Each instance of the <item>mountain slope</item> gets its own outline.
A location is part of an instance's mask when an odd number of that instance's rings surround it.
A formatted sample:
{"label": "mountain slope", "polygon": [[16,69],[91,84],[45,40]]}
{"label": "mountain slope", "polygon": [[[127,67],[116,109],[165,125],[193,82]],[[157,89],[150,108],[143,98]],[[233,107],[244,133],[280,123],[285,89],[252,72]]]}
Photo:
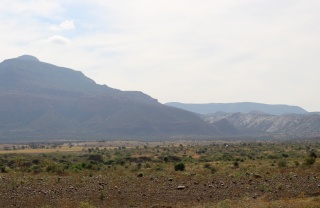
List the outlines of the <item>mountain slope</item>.
{"label": "mountain slope", "polygon": [[308,113],[308,112],[301,108],[296,106],[282,105],[272,105],[256,103],[247,102],[231,103],[221,103],[199,104],[188,104],[173,102],[169,103],[166,103],[166,105],[175,107],[201,114],[207,114],[219,112],[233,113],[237,112],[248,113],[252,111],[258,111],[269,114],[276,115],[295,113],[298,114],[304,114]]}
{"label": "mountain slope", "polygon": [[15,92],[31,94],[62,95],[77,95],[89,93],[97,94],[108,91],[109,87],[98,85],[92,80],[84,76],[81,72],[62,67],[58,67],[47,63],[41,62],[35,57],[25,55],[20,57],[3,61],[0,66],[0,91],[10,92],[14,93]]}
{"label": "mountain slope", "polygon": [[149,136],[196,135],[205,135],[220,134],[219,130],[214,126],[203,121],[198,115],[179,109],[160,104],[156,100],[141,92],[122,91],[101,85],[97,85],[94,81],[88,78],[78,71],[41,62],[35,57],[25,55],[20,57],[3,61],[0,65],[0,139],[7,139],[13,138],[17,140],[38,139],[71,139],[96,139],[112,137]]}
{"label": "mountain slope", "polygon": [[252,136],[267,135],[280,137],[313,137],[320,136],[320,115],[312,114],[294,114],[278,115],[274,115],[259,113],[221,113],[219,114],[204,115],[203,118],[208,122],[213,124],[218,123],[222,121],[227,121],[237,129],[239,134],[246,135],[254,135]]}

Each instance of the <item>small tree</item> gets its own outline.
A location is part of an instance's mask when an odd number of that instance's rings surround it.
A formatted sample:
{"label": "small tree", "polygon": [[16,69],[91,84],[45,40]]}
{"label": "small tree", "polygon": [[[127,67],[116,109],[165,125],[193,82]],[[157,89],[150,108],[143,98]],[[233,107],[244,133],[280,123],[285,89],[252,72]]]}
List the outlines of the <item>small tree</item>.
{"label": "small tree", "polygon": [[175,171],[184,171],[185,170],[185,166],[184,163],[177,163],[174,167]]}

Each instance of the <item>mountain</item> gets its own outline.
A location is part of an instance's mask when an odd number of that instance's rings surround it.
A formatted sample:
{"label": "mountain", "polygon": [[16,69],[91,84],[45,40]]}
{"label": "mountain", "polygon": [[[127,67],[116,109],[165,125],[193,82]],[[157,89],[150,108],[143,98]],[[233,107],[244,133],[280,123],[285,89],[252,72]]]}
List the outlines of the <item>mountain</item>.
{"label": "mountain", "polygon": [[98,85],[92,80],[84,76],[81,72],[62,67],[58,67],[50,64],[41,62],[35,57],[25,55],[20,57],[3,61],[0,66],[0,92],[26,94],[40,94],[54,96],[76,96],[87,94],[100,94],[111,89],[105,86]]}
{"label": "mountain", "polygon": [[39,61],[36,57],[26,55],[10,59],[0,62],[0,141],[51,140],[56,139],[97,139],[120,138],[124,137],[129,138],[136,137],[149,139],[154,136],[160,138],[181,135],[220,135],[224,131],[219,131],[218,127],[204,121],[196,114],[183,110],[161,104],[155,99],[141,92],[133,91],[123,91],[111,88],[105,85],[99,85],[79,71],[57,66]]}
{"label": "mountain", "polygon": [[218,112],[234,113],[239,112],[243,113],[247,113],[255,111],[262,112],[268,114],[274,115],[289,114],[293,113],[298,114],[304,114],[309,113],[300,107],[285,105],[274,105],[255,103],[250,102],[228,103],[220,103],[198,104],[187,104],[175,102],[170,102],[172,103],[166,103],[166,105],[179,108],[182,109],[200,114],[210,114]]}
{"label": "mountain", "polygon": [[252,112],[250,113],[226,113],[208,114],[203,116],[203,119],[209,123],[214,124],[223,122],[227,122],[234,127],[237,131],[238,135],[251,136],[262,136],[282,138],[313,137],[320,137],[320,115],[314,114],[295,114],[277,115],[273,115],[261,113],[256,113]]}
{"label": "mountain", "polygon": [[[106,86],[97,84],[81,72],[43,62],[33,56],[26,55],[6,60],[0,63],[0,142],[37,141],[62,139],[67,140],[75,139],[80,140],[131,139],[156,140],[175,138],[222,138],[230,137],[234,138],[247,136],[272,138],[313,137],[320,136],[320,116],[318,112],[308,113],[300,107],[281,105],[270,105],[254,103],[208,104],[192,104],[170,103],[164,105],[148,95],[137,91],[123,91]],[[215,112],[209,115],[198,115],[209,112]]]}

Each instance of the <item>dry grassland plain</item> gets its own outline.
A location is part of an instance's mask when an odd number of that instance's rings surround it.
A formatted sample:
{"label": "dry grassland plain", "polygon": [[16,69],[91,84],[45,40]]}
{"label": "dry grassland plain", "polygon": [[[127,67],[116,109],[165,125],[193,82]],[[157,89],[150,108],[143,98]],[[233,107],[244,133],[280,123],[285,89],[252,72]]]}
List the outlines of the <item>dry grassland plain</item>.
{"label": "dry grassland plain", "polygon": [[0,201],[8,207],[83,207],[194,207],[198,208],[211,207],[225,208],[230,207],[251,207],[255,208],[268,207],[312,208],[320,207],[320,162],[318,158],[320,154],[320,143],[315,141],[306,141],[302,142],[290,141],[283,142],[263,141],[244,142],[208,141],[143,142],[131,141],[76,142],[71,141],[58,143],[4,144],[0,145]]}

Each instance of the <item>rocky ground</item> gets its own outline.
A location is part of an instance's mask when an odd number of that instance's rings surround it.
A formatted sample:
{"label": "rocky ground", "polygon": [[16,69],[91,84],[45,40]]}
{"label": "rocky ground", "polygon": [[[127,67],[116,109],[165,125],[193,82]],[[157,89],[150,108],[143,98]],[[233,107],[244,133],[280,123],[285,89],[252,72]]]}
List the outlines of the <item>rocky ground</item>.
{"label": "rocky ground", "polygon": [[26,174],[20,177],[4,174],[0,175],[0,199],[1,203],[0,207],[81,207],[81,203],[85,206],[89,204],[100,207],[189,207],[212,202],[218,202],[227,199],[236,200],[240,200],[246,197],[256,200],[261,199],[269,201],[287,198],[308,197],[320,196],[320,184],[319,175],[316,171],[303,175],[292,172],[271,174],[267,172],[263,174],[248,173],[240,176],[230,176],[210,175],[206,176],[194,174],[180,174],[170,178],[163,176],[152,176],[131,174],[117,177],[106,174],[100,175],[89,175],[78,173],[74,175],[60,176],[38,175],[32,175]]}

